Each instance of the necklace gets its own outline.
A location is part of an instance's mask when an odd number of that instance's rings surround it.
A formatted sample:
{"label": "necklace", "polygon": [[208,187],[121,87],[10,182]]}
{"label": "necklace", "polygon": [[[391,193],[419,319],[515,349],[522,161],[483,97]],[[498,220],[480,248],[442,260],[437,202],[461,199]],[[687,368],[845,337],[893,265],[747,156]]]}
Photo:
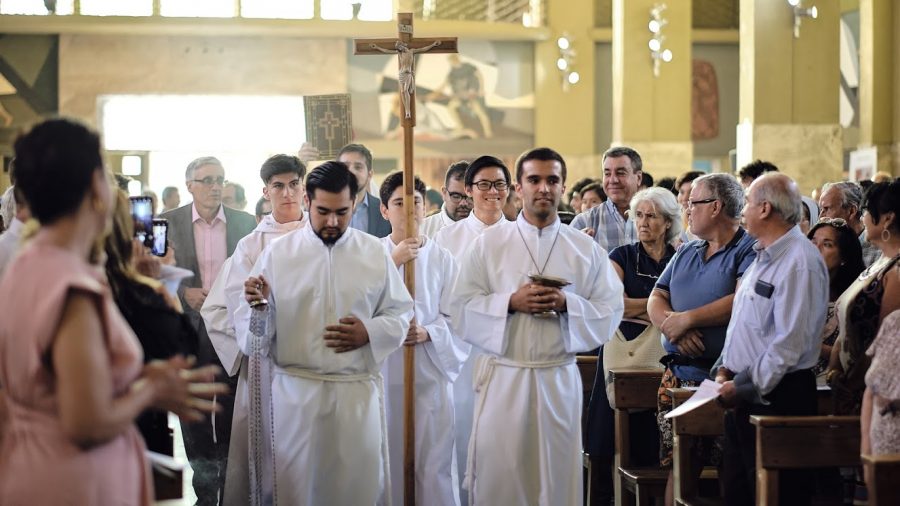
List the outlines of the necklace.
{"label": "necklace", "polygon": [[521,239],[538,274],[538,275],[542,275],[548,264],[558,239],[562,225],[560,222],[557,231],[545,262],[544,263],[543,267],[539,268],[537,262],[528,245],[520,228],[518,220],[516,222],[517,230]]}

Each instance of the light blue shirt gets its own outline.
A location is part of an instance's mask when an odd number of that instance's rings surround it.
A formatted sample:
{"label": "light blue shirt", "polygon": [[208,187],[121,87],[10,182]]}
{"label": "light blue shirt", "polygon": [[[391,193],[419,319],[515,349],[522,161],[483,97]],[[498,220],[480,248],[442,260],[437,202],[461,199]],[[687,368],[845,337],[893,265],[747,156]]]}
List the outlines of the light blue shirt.
{"label": "light blue shirt", "polygon": [[361,202],[357,204],[351,219],[350,227],[364,232],[368,233],[369,218],[368,213],[368,195],[367,193]]}
{"label": "light blue shirt", "polygon": [[746,401],[766,404],[762,397],[772,391],[788,373],[812,368],[818,362],[822,331],[826,316],[829,288],[829,275],[821,255],[796,225],[789,231],[766,248],[756,245],[757,258],[745,272],[735,296],[731,319],[727,329],[723,353],[723,365],[736,374],[734,381],[739,395]]}
{"label": "light blue shirt", "polygon": [[581,230],[585,228],[592,228],[595,232],[593,240],[608,252],[617,247],[634,243],[637,239],[633,220],[627,220],[620,214],[612,201],[608,200],[602,204],[576,216],[570,224],[574,228]]}

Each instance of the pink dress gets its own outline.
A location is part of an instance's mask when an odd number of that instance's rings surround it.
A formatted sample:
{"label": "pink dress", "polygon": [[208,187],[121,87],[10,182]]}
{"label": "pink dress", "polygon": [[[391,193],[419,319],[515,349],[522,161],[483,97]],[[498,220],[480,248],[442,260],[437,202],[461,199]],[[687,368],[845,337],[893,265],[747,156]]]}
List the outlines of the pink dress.
{"label": "pink dress", "polygon": [[38,235],[9,266],[0,284],[0,381],[5,394],[9,417],[0,450],[0,504],[11,506],[26,505],[149,505],[152,497],[152,487],[142,439],[133,425],[115,438],[101,445],[85,450],[72,443],[63,433],[59,419],[51,347],[67,295],[73,289],[97,294],[101,301],[101,317],[107,345],[108,361],[116,395],[124,393],[142,370],[142,353],[139,343],[114,304],[103,274],[73,254],[46,243]]}

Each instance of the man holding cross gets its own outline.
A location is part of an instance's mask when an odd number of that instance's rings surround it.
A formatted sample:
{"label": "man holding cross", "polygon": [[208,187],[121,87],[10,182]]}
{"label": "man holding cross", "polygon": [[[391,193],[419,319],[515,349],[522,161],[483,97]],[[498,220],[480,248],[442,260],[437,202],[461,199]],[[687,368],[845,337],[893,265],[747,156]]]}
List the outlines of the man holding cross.
{"label": "man holding cross", "polygon": [[499,223],[490,233],[477,237],[463,255],[456,290],[455,325],[465,340],[485,351],[475,366],[475,412],[468,454],[466,478],[470,504],[509,505],[513,504],[582,505],[581,422],[581,379],[575,363],[575,353],[592,350],[610,340],[624,313],[623,288],[604,251],[587,235],[560,222],[556,211],[565,186],[566,166],[562,156],[548,148],[537,148],[522,155],[516,163],[517,191],[525,206],[516,221]]}
{"label": "man holding cross", "polygon": [[[380,367],[385,358],[403,344],[413,313],[413,303],[391,258],[378,239],[349,227],[357,181],[344,163],[331,161],[314,168],[307,177],[305,200],[309,210],[309,225],[272,243],[259,258],[243,288],[247,302],[236,311],[236,336],[242,352],[251,357],[251,393],[262,398],[263,407],[249,419],[251,434],[262,434],[261,425],[273,428],[270,442],[251,437],[251,448],[261,448],[260,452],[251,451],[251,503],[257,504],[274,493],[279,504],[336,504],[370,505],[386,502],[390,488]],[[253,359],[270,360],[274,374],[255,383],[253,379]],[[263,460],[267,450],[274,452],[274,464]],[[266,474],[274,471],[274,483],[266,483]],[[269,384],[272,395],[262,396]]]}

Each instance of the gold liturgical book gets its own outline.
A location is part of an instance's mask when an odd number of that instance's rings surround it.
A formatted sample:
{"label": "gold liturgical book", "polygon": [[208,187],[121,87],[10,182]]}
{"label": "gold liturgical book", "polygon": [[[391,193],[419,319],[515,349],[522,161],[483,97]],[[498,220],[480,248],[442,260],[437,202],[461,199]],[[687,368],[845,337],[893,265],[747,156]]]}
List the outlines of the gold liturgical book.
{"label": "gold liturgical book", "polygon": [[352,131],[351,103],[349,94],[333,94],[330,95],[304,96],[304,103],[307,143],[308,141],[318,149],[321,160],[335,159],[342,147],[351,142]]}

